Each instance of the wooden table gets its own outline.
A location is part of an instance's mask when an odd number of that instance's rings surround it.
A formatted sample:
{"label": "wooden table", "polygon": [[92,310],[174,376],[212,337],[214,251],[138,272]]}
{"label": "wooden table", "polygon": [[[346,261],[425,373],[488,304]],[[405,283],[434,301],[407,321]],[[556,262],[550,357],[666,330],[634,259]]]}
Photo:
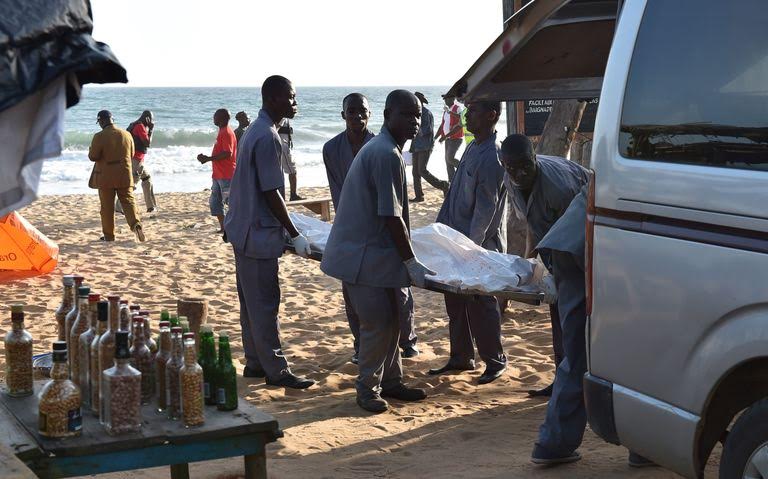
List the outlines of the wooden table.
{"label": "wooden table", "polygon": [[329,222],[331,219],[331,207],[332,197],[322,197],[324,198],[306,199],[285,202],[287,206],[303,206],[321,216],[322,221]]}
{"label": "wooden table", "polygon": [[83,428],[81,436],[64,439],[49,439],[38,435],[38,405],[37,394],[43,382],[35,382],[35,395],[23,398],[10,398],[3,389],[0,393],[0,443],[10,450],[40,478],[61,478],[170,465],[171,479],[184,479],[189,477],[188,463],[244,455],[246,479],[266,479],[266,465],[265,446],[283,436],[276,419],[254,407],[241,398],[237,411],[219,412],[212,406],[205,406],[206,422],[203,426],[186,429],[180,421],[171,421],[156,413],[154,405],[142,406],[144,422],[140,432],[117,436],[109,436],[90,411],[83,413]]}

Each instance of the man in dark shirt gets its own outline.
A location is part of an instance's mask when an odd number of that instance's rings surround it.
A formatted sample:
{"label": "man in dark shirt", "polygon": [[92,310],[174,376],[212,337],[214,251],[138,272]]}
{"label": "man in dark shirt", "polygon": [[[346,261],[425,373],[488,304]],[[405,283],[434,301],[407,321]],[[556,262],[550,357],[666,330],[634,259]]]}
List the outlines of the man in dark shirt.
{"label": "man in dark shirt", "polygon": [[235,136],[238,143],[239,143],[242,136],[250,124],[250,119],[245,111],[241,111],[236,114],[235,118],[238,123],[238,127],[234,131]]}
{"label": "man in dark shirt", "polygon": [[412,202],[420,202],[424,200],[421,179],[425,180],[432,186],[443,191],[444,195],[448,191],[449,183],[438,179],[427,170],[427,165],[434,147],[434,118],[432,113],[425,105],[429,102],[421,92],[414,92],[415,95],[421,103],[422,109],[422,119],[419,132],[416,137],[412,140],[410,150],[412,154],[412,173],[415,196]]}

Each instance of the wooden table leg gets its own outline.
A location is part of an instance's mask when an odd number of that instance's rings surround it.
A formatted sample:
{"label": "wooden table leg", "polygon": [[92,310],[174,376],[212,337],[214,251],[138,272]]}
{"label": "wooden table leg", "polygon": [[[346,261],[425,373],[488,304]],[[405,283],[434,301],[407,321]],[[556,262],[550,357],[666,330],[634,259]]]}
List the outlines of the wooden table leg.
{"label": "wooden table leg", "polygon": [[328,202],[323,202],[321,205],[321,219],[326,222],[330,221],[331,217],[330,208],[330,203]]}
{"label": "wooden table leg", "polygon": [[170,466],[171,472],[171,479],[190,479],[189,472],[189,467],[187,463],[182,464],[175,464]]}
{"label": "wooden table leg", "polygon": [[245,479],[267,479],[266,459],[265,452],[262,452],[258,454],[246,455],[244,456],[245,468]]}

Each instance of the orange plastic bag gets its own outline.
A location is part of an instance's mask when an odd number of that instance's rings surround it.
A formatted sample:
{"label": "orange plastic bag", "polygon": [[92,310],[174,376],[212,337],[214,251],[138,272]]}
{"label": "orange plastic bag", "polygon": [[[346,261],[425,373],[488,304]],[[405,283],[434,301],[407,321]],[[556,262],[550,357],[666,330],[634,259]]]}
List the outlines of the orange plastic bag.
{"label": "orange plastic bag", "polygon": [[41,233],[16,211],[0,218],[0,270],[21,271],[33,271],[43,274],[51,272],[57,265],[59,249],[57,244]]}

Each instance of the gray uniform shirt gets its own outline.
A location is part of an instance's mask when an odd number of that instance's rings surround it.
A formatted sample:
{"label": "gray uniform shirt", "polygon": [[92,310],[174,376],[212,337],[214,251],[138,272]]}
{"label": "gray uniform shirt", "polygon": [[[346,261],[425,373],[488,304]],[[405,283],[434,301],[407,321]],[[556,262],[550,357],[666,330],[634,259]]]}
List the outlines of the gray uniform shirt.
{"label": "gray uniform shirt", "polygon": [[409,220],[406,176],[401,150],[387,129],[383,127],[379,135],[370,140],[360,151],[351,165],[342,189],[339,206],[326,246],[320,268],[328,275],[349,283],[382,288],[401,288],[411,286],[405,266],[386,225],[386,217],[401,217],[409,227]]}
{"label": "gray uniform shirt", "polygon": [[446,198],[438,214],[436,221],[459,231],[468,237],[477,244],[489,250],[501,252],[506,252],[506,200],[507,192],[504,183],[505,171],[500,162],[496,140],[496,133],[481,143],[472,140],[462,157]]}
{"label": "gray uniform shirt", "polygon": [[536,249],[543,253],[549,250],[554,250],[572,254],[576,262],[583,271],[585,267],[586,206],[587,186],[584,186],[581,191],[573,200],[565,212],[539,243]]}
{"label": "gray uniform shirt", "polygon": [[245,255],[257,259],[269,259],[281,257],[284,247],[284,229],[279,221],[270,210],[264,193],[277,189],[284,198],[284,178],[281,167],[282,148],[280,138],[272,120],[264,110],[260,110],[258,117],[245,132],[238,147],[237,164],[230,188],[229,207],[225,220],[225,229],[228,239],[236,250]]}
{"label": "gray uniform shirt", "polygon": [[[346,131],[344,131],[339,134],[324,144],[322,152],[330,189],[334,210],[338,212],[341,191],[347,174],[354,159],[352,152],[352,146],[349,141]],[[363,140],[363,146],[375,135],[371,132],[367,130]]]}
{"label": "gray uniform shirt", "polygon": [[538,165],[538,173],[527,202],[518,187],[511,187],[514,210],[518,219],[527,221],[531,248],[538,244],[554,224],[563,214],[573,199],[588,181],[588,170],[575,163],[564,158],[551,156],[537,155]]}
{"label": "gray uniform shirt", "polygon": [[428,151],[433,149],[434,143],[434,117],[431,111],[422,104],[422,112],[420,128],[416,137],[412,140],[410,152]]}

